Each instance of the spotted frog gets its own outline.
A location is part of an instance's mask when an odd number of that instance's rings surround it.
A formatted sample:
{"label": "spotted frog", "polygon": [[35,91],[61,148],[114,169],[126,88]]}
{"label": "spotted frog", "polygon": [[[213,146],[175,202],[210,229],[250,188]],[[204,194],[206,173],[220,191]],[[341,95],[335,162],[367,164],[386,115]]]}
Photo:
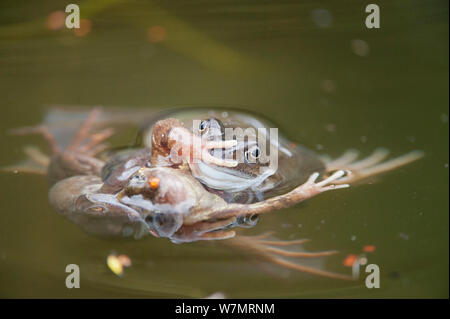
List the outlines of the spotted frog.
{"label": "spotted frog", "polygon": [[[145,116],[141,113],[131,119],[122,112],[103,112],[95,108],[77,128],[69,143],[63,147],[58,139],[63,134],[55,134],[55,130],[63,130],[70,125],[56,125],[54,120],[37,127],[18,129],[16,134],[41,133],[51,145],[52,156],[47,157],[35,148],[25,150],[29,157],[27,162],[6,168],[10,170],[46,173],[50,185],[49,202],[56,211],[78,225],[87,232],[99,236],[141,238],[150,234],[156,237],[165,237],[176,243],[204,240],[219,240],[287,268],[338,279],[352,279],[349,276],[305,266],[288,258],[314,258],[331,255],[336,251],[308,252],[301,250],[288,250],[281,247],[303,244],[305,240],[279,241],[268,234],[253,237],[236,235],[236,227],[253,227],[261,215],[292,206],[326,191],[347,188],[350,184],[404,165],[419,159],[423,154],[417,151],[383,162],[389,152],[381,148],[363,160],[356,160],[357,152],[351,150],[335,160],[319,156],[309,149],[291,142],[280,134],[275,141],[268,141],[267,135],[262,141],[267,145],[272,143],[278,153],[276,170],[272,160],[261,161],[262,152],[260,143],[250,139],[240,141],[224,137],[225,128],[254,128],[253,132],[275,126],[258,116],[235,110],[180,109]],[[141,144],[136,147],[106,152],[105,140],[116,133],[110,126],[118,127],[128,121],[141,127]],[[235,159],[238,152],[245,154],[242,162]]]}

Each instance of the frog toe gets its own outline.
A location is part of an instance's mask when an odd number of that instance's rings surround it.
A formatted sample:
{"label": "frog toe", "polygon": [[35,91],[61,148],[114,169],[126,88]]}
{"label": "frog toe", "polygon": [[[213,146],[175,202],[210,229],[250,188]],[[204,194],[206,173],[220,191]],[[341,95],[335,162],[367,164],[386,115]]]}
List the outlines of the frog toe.
{"label": "frog toe", "polygon": [[372,154],[365,158],[357,161],[339,161],[339,159],[331,162],[327,164],[327,171],[330,173],[337,169],[344,170],[348,173],[334,182],[337,184],[348,183],[353,183],[369,177],[373,176],[395,169],[413,162],[421,158],[425,155],[423,151],[413,151],[398,157],[385,161],[384,161],[390,152],[386,149],[382,148],[377,148]]}

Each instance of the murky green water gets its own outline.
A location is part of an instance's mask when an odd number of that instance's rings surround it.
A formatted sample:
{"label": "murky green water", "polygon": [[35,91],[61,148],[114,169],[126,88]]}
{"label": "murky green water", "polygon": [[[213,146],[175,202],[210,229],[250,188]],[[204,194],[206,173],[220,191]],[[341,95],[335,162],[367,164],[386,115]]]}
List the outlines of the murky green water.
{"label": "murky green water", "polygon": [[[49,209],[45,177],[0,174],[2,200],[0,205],[0,297],[203,297],[219,290],[228,297],[341,298],[369,297],[448,297],[449,222],[448,217],[448,1],[377,1],[381,8],[381,30],[367,30],[364,25],[366,3],[357,1],[170,1],[80,1],[81,15],[92,22],[90,33],[79,38],[67,30],[49,31],[44,26],[49,12],[64,9],[59,1],[5,1],[0,2],[0,88],[2,116],[0,120],[1,166],[23,159],[22,146],[32,144],[49,151],[40,137],[11,137],[6,134],[7,129],[39,123],[49,105],[117,106],[152,109],[179,106],[233,106],[258,112],[273,120],[289,137],[316,150],[338,156],[349,148],[356,148],[366,155],[380,145],[389,148],[395,156],[416,149],[424,150],[427,156],[418,162],[380,177],[376,182],[322,195],[296,207],[264,216],[255,229],[241,230],[241,234],[257,234],[274,229],[280,239],[311,238],[307,250],[337,249],[341,253],[326,259],[326,269],[350,273],[341,261],[349,254],[360,254],[364,245],[376,245],[375,252],[368,254],[369,262],[379,264],[381,272],[381,288],[368,290],[362,282],[350,283],[285,271],[275,267],[268,271],[218,242],[175,245],[164,239],[149,238],[141,241],[106,241],[89,236]],[[122,278],[117,277],[105,266],[105,258],[112,250],[132,257],[133,265]],[[69,290],[65,287],[65,266],[72,262],[81,267],[81,288]]]}

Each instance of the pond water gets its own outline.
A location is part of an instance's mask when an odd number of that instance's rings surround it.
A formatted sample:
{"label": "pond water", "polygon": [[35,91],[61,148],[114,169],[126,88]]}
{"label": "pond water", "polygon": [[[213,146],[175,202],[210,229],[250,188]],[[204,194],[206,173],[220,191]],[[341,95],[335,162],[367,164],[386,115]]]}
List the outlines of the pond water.
{"label": "pond water", "polygon": [[[366,3],[359,1],[205,1],[79,1],[82,23],[76,34],[61,25],[61,1],[3,1],[0,5],[0,88],[2,116],[0,120],[1,166],[12,164],[24,158],[22,147],[33,144],[48,153],[46,143],[38,136],[15,137],[7,134],[8,129],[40,123],[50,106],[67,105],[155,109],[195,106],[211,107],[230,106],[263,114],[276,123],[282,132],[297,142],[322,153],[338,156],[351,147],[367,155],[380,146],[388,148],[394,156],[421,149],[427,155],[419,161],[381,176],[374,181],[344,190],[323,194],[304,204],[263,216],[255,228],[239,230],[241,234],[254,235],[273,230],[280,239],[310,238],[305,248],[311,251],[335,249],[340,253],[324,259],[326,269],[350,274],[342,261],[350,254],[360,254],[367,245],[375,246],[375,252],[366,253],[368,261],[380,266],[381,284],[380,289],[366,289],[364,281],[346,282],[263,266],[219,242],[200,242],[176,245],[165,239],[149,238],[138,241],[105,240],[89,236],[54,212],[48,204],[48,186],[43,176],[1,173],[0,178],[0,296],[13,298],[32,297],[190,297],[201,298],[220,291],[230,298],[353,298],[448,297],[448,256],[449,250],[448,189],[449,183],[448,160],[448,1],[378,1],[381,11],[381,29],[367,29],[364,24]],[[105,259],[112,251],[130,256],[133,264],[121,278],[107,268]],[[65,266],[72,263],[81,266],[81,289],[65,288]]]}

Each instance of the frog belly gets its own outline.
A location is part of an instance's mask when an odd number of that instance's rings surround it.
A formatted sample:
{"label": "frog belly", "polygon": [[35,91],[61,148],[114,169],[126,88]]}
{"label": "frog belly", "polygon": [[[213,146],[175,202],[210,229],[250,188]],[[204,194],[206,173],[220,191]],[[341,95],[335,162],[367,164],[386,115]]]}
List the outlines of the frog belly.
{"label": "frog belly", "polygon": [[255,177],[242,175],[240,176],[225,172],[213,166],[201,162],[191,166],[191,169],[194,176],[196,178],[205,185],[213,189],[226,191],[227,192],[239,192],[248,189],[255,189],[267,178],[275,173],[275,171],[269,169],[260,175]]}

